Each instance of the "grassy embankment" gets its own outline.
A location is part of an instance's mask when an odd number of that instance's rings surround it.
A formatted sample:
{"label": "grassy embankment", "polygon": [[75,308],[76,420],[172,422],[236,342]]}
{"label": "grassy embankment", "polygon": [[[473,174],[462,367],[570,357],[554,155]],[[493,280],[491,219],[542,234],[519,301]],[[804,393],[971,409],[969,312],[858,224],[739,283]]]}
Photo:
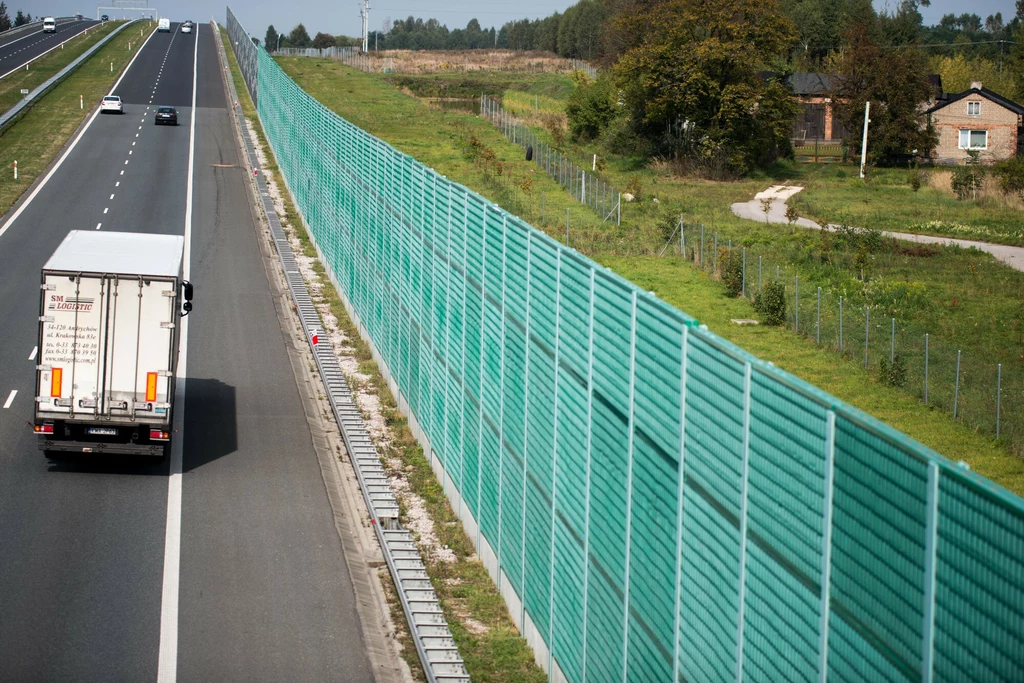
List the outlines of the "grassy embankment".
{"label": "grassy embankment", "polygon": [[[56,86],[17,120],[0,133],[0,168],[4,177],[0,187],[0,213],[6,212],[49,165],[103,96],[107,93],[154,26],[152,22],[146,22],[133,29],[127,29],[102,48],[62,82]],[[72,59],[66,57],[76,50],[78,54],[95,42],[125,22],[110,22],[90,32],[88,39],[71,41],[64,51],[56,51],[32,64],[28,73],[35,79],[35,71],[50,71],[35,86],[64,67]],[[0,82],[0,93],[16,93],[20,98],[20,89],[36,87],[5,79]],[[19,176],[18,181],[13,181],[12,168],[14,160],[18,160]],[[58,65],[46,61],[55,56],[64,61]],[[85,107],[80,109],[80,96],[84,99]]]}
{"label": "grassy embankment", "polygon": [[[452,550],[457,558],[456,562],[443,562],[429,556],[424,557],[427,569],[472,680],[496,683],[539,683],[547,679],[533,661],[533,654],[512,623],[506,607],[457,518],[404,418],[397,410],[397,405],[372,356],[369,348],[360,338],[339,296],[332,287],[324,287],[322,292],[360,363],[359,371],[371,377],[369,389],[379,396],[390,433],[390,441],[386,447],[378,446],[384,457],[400,459],[412,491],[424,501],[440,544]],[[273,158],[251,100],[246,91],[234,54],[228,49],[229,64],[240,98],[244,116],[251,122],[269,160]],[[392,616],[396,623],[403,624],[405,619],[392,584],[387,580]],[[403,655],[415,673],[420,668],[415,649],[408,637],[403,636]],[[298,214],[289,197],[285,196],[285,221],[300,226]],[[308,234],[303,230],[296,230],[305,254],[315,258],[316,253]],[[323,282],[328,282],[324,268],[317,263],[316,269]],[[264,170],[277,171],[276,163],[269,161]],[[226,31],[221,32],[227,45]]]}
{"label": "grassy embankment", "polygon": [[[865,283],[854,277],[855,261],[865,247],[853,238],[848,245],[830,245],[820,234],[743,221],[731,215],[729,203],[748,199],[765,186],[767,177],[723,184],[678,178],[659,166],[648,167],[632,159],[609,159],[607,176],[621,188],[631,176],[638,176],[647,194],[661,198],[661,204],[629,205],[621,227],[599,226],[592,213],[573,201],[494,128],[477,117],[431,109],[371,76],[325,60],[286,58],[279,61],[298,84],[342,116],[443,173],[524,216],[556,238],[564,238],[564,207],[572,207],[573,245],[708,324],[712,330],[890,424],[954,460],[965,460],[972,468],[1017,493],[1024,493],[1024,460],[1009,453],[1006,446],[962,424],[954,424],[945,412],[922,404],[911,392],[886,386],[862,368],[863,323],[846,312],[846,357],[832,353],[823,315],[822,346],[779,328],[735,326],[729,319],[755,317],[748,300],[728,298],[717,280],[675,258],[656,258],[680,210],[707,223],[707,252],[710,259],[712,231],[718,231],[721,245],[747,246],[750,260],[762,255],[766,280],[779,264],[783,280],[804,272],[847,293],[849,309],[858,310],[860,301],[869,300],[885,322],[884,345],[871,346],[872,368],[879,356],[888,356],[888,313],[897,314],[904,329],[896,344],[915,335],[920,324],[964,342],[965,355],[993,365],[1000,354],[1020,368],[1020,342],[1012,344],[1014,315],[1024,297],[1024,277],[996,264],[985,255],[967,251],[903,253],[884,243],[866,253]],[[932,340],[932,403],[954,390],[943,378],[950,365],[941,345]],[[469,155],[473,141],[494,152],[503,165],[501,176]],[[960,386],[961,406],[984,403],[985,382],[975,385],[976,400],[964,398],[972,388]],[[514,190],[521,183],[506,179],[533,178],[532,196]],[[539,217],[536,198],[545,192],[550,219]],[[1007,386],[1008,367],[1004,367],[1003,410],[1014,404]],[[803,329],[807,329],[807,302],[801,302]],[[814,292],[815,278],[800,284]],[[688,247],[690,253],[696,235],[690,231]]]}

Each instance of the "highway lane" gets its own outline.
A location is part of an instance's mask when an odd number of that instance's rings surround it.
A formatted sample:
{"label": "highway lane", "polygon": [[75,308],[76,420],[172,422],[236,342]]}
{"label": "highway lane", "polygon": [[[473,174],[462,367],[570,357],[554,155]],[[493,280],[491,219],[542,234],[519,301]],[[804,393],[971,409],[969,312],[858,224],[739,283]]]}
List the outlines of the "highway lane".
{"label": "highway lane", "polygon": [[[17,390],[9,408],[0,410],[0,604],[0,680],[151,680],[156,678],[161,614],[169,463],[87,458],[50,464],[39,452],[26,420],[31,419],[39,269],[69,229],[130,230],[182,234],[185,221],[193,58],[197,57],[192,269],[197,296],[190,324],[181,510],[180,589],[177,647],[178,680],[370,680],[352,588],[277,318],[256,237],[211,31],[205,24],[197,34],[154,34],[115,91],[125,100],[125,115],[98,115],[60,168],[0,240],[0,403]],[[154,126],[152,113],[160,103],[178,107],[179,127]]]}
{"label": "highway lane", "polygon": [[57,31],[53,33],[44,33],[41,27],[36,31],[14,37],[0,45],[0,75],[3,75],[33,59],[63,42],[89,28],[97,26],[101,23],[94,20],[84,20],[57,24]]}

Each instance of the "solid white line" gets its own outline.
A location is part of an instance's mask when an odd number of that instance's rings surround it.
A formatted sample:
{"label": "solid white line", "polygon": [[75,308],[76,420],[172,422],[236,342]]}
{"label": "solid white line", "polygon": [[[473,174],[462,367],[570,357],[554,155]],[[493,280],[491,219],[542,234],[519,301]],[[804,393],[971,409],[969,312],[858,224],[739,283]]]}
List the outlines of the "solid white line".
{"label": "solid white line", "polygon": [[[179,361],[176,374],[178,384],[175,397],[175,438],[172,443],[167,505],[164,562],[163,587],[161,599],[161,618],[157,683],[175,683],[177,671],[178,625],[180,566],[182,465],[183,457],[182,446],[187,360],[188,317],[181,318]],[[193,181],[194,167],[198,50],[198,26],[194,54],[192,100],[184,237],[183,277],[190,279],[190,259],[192,227]]]}
{"label": "solid white line", "polygon": [[12,390],[3,406],[4,410],[9,408],[18,392],[16,390]]}
{"label": "solid white line", "polygon": [[[86,124],[65,152],[29,196],[6,222],[0,228],[1,237],[29,205],[57,171],[87,131],[101,111],[97,108]],[[128,64],[124,71],[108,94],[111,94],[128,72],[135,60],[155,32],[154,30],[139,49]]]}
{"label": "solid white line", "polygon": [[37,355],[38,350],[38,346],[34,347],[28,358],[30,361],[35,359]]}

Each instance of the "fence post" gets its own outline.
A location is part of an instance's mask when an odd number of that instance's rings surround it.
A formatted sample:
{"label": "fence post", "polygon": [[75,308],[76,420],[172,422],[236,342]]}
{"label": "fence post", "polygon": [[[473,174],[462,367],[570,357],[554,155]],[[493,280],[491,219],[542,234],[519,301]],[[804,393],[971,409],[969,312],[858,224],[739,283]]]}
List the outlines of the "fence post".
{"label": "fence post", "polygon": [[685,240],[684,223],[682,213],[679,220],[680,236],[680,253],[681,257],[685,259]]}
{"label": "fence post", "polygon": [[924,602],[922,612],[922,662],[921,681],[931,683],[934,677],[934,654],[936,583],[938,507],[940,470],[937,463],[931,460],[928,464],[928,480],[927,480],[924,571]]}
{"label": "fence post", "polygon": [[961,354],[961,350],[958,350],[957,355],[956,375],[953,412],[954,422],[956,422],[958,414],[958,395],[960,379]]}
{"label": "fence post", "polygon": [[738,590],[738,604],[736,650],[736,682],[740,683],[743,679],[743,639],[745,620],[746,564],[747,550],[749,483],[750,453],[750,428],[752,365],[748,360],[745,365],[744,390],[741,493],[740,528],[739,538],[740,542],[740,560]]}
{"label": "fence post", "polygon": [[826,422],[824,484],[822,542],[821,589],[819,616],[819,681],[823,683],[827,682],[829,639],[830,586],[832,543],[834,476],[835,413],[828,410]]}
{"label": "fence post", "polygon": [[795,276],[795,332],[799,334],[799,276]]}
{"label": "fence post", "polygon": [[997,366],[997,389],[996,434],[996,438],[1000,439],[1000,424],[1001,402],[1001,362]]}
{"label": "fence post", "polygon": [[741,294],[745,299],[746,295],[745,285],[746,279],[745,275],[746,261],[746,251],[744,246],[741,251],[742,257],[742,263],[741,286]]}
{"label": "fence post", "polygon": [[894,349],[895,327],[895,319],[893,316],[891,319],[891,334],[890,357],[890,363],[889,365],[891,373],[893,367],[894,361]]}
{"label": "fence post", "polygon": [[674,639],[673,676],[672,680],[676,682],[679,678],[679,658],[681,643],[680,635],[682,592],[682,583],[681,579],[683,550],[683,516],[685,461],[686,394],[688,337],[688,326],[682,325],[682,344],[680,382],[680,437],[677,482],[676,554],[676,561],[674,577],[675,585]]}
{"label": "fence post", "polygon": [[566,210],[566,246],[569,247],[570,233],[570,210],[568,207]]}
{"label": "fence post", "polygon": [[718,271],[718,235],[717,230],[714,234],[714,241],[713,248],[714,246],[713,257],[713,267],[712,272],[715,273]]}
{"label": "fence post", "polygon": [[545,199],[546,193],[542,192],[541,201],[541,219],[540,221],[543,226],[545,214]]}
{"label": "fence post", "polygon": [[821,301],[821,288],[820,285],[817,289],[817,301],[816,324],[816,344],[820,345],[820,323]]}
{"label": "fence post", "polygon": [[705,228],[704,224],[701,224],[700,249],[700,265],[703,271],[705,265],[704,244],[704,240]]}
{"label": "fence post", "polygon": [[864,363],[865,370],[868,368],[869,358],[869,315],[870,311],[869,306],[865,306],[865,340]]}
{"label": "fence post", "polygon": [[[628,420],[627,465],[626,528],[624,567],[624,610],[622,627],[624,652],[622,674],[622,683],[627,683],[628,679],[630,616],[630,598],[632,506],[633,495],[635,442],[635,420],[637,319],[638,292],[635,288],[632,293],[632,306],[630,332],[630,366]],[[525,555],[524,557],[524,580],[525,578]],[[524,516],[526,511],[524,498]]]}
{"label": "fence post", "polygon": [[926,333],[925,338],[924,361],[924,402],[926,406],[929,400],[928,396],[929,382],[929,334]]}
{"label": "fence post", "polygon": [[841,355],[843,352],[843,298],[840,294],[839,301],[839,349]]}

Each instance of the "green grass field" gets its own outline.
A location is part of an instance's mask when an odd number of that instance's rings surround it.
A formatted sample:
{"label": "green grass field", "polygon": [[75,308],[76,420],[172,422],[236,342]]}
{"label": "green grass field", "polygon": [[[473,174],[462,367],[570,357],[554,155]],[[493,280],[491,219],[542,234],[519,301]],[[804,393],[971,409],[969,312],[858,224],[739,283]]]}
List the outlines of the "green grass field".
{"label": "green grass field", "polygon": [[[0,167],[3,177],[0,187],[0,213],[5,213],[48,166],[115,81],[134,55],[145,38],[139,36],[139,29],[147,36],[154,26],[150,21],[133,29],[127,29],[102,48],[77,70],[49,92],[23,115],[0,134]],[[19,176],[18,181],[13,181],[11,171],[14,160],[18,160]],[[110,31],[117,22],[109,22],[103,29]],[[80,95],[84,100],[84,110],[80,105]]]}
{"label": "green grass field", "polygon": [[[1024,416],[1008,407],[1024,405],[1024,275],[996,263],[989,255],[967,250],[907,250],[875,236],[832,237],[816,232],[741,220],[730,214],[729,203],[746,200],[787,173],[826,176],[832,171],[781,164],[763,177],[727,183],[678,178],[665,166],[627,158],[609,158],[606,176],[620,189],[635,177],[648,201],[625,205],[622,226],[599,225],[600,219],[571,199],[537,168],[529,203],[513,188],[532,171],[519,149],[479,117],[431,109],[377,78],[324,60],[285,58],[279,62],[302,87],[340,115],[441,172],[527,218],[554,237],[564,239],[565,207],[571,207],[572,245],[712,326],[714,331],[896,427],[955,460],[962,460],[1011,490],[1024,494],[1024,460],[1019,455],[1024,439]],[[710,260],[715,233],[721,248],[747,249],[749,282],[754,283],[754,265],[761,256],[763,279],[774,276],[776,266],[784,283],[800,276],[802,334],[763,327],[735,327],[720,314],[736,307],[753,317],[747,300],[726,298],[721,284],[676,256],[656,257],[682,212],[688,227],[687,259],[691,259],[699,238],[698,223],[705,226],[705,261]],[[905,389],[890,388],[877,381],[878,360],[888,356],[889,317],[898,317],[897,349],[907,359],[909,380]],[[1002,442],[993,441],[992,389],[996,362],[1003,362]],[[930,407],[920,401],[917,362],[926,331],[930,337]],[[822,322],[824,338],[820,347],[806,337],[817,286],[826,292]],[[500,180],[468,152],[470,137],[493,151],[504,166]],[[957,348],[962,349],[959,424],[950,420]],[[845,355],[835,353],[836,298],[844,295]],[[872,307],[869,371],[863,370],[864,305]],[[545,196],[545,214],[542,220],[537,204],[538,195]],[[593,150],[583,146],[574,152],[581,160]]]}

